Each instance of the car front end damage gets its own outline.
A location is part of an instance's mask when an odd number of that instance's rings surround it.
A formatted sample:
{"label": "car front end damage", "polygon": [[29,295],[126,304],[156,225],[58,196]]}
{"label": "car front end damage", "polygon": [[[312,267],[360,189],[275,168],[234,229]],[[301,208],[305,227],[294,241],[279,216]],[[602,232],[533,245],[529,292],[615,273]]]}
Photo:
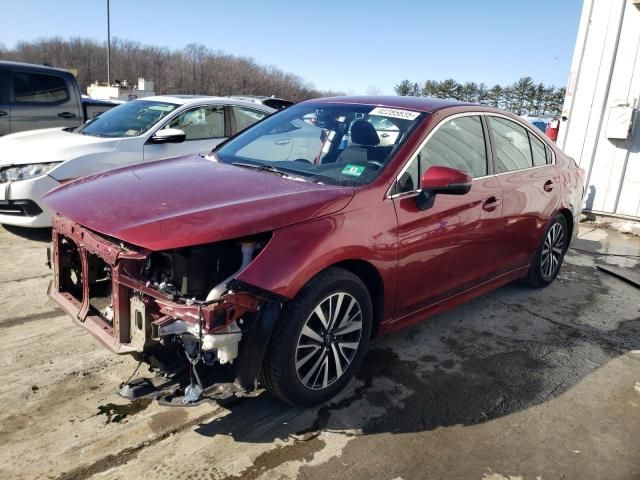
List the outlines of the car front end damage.
{"label": "car front end damage", "polygon": [[284,298],[236,280],[236,275],[246,267],[270,239],[270,235],[258,235],[242,239],[158,252],[124,244],[96,233],[58,215],[53,218],[51,261],[53,274],[48,293],[71,317],[115,353],[131,353],[144,356],[157,351],[174,351],[189,361],[190,383],[184,392],[183,404],[199,400],[207,386],[202,384],[197,370],[208,366],[233,364],[235,378],[233,382],[215,386],[219,392],[250,392],[256,388],[262,360],[268,344],[273,326],[279,316]]}

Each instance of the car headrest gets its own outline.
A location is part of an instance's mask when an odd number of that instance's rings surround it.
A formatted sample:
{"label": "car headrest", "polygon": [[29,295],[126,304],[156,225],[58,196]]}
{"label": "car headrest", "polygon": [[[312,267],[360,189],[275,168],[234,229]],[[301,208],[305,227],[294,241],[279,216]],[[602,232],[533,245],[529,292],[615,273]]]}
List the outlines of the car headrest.
{"label": "car headrest", "polygon": [[351,138],[352,142],[360,145],[371,146],[376,146],[381,142],[375,129],[372,124],[364,120],[356,120],[351,127]]}

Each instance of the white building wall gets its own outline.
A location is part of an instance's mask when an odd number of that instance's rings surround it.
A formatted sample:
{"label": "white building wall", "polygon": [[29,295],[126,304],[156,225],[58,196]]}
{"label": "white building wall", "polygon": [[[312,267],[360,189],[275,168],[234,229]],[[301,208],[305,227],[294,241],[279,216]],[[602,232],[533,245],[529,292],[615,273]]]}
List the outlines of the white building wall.
{"label": "white building wall", "polygon": [[[592,211],[640,218],[640,122],[636,121],[630,136],[627,140],[616,140],[607,138],[610,108],[617,105],[628,105],[637,108],[640,95],[640,10],[629,0],[585,0],[569,80],[558,141],[558,145],[587,171],[587,192],[586,209]],[[636,109],[636,120],[640,119]]]}

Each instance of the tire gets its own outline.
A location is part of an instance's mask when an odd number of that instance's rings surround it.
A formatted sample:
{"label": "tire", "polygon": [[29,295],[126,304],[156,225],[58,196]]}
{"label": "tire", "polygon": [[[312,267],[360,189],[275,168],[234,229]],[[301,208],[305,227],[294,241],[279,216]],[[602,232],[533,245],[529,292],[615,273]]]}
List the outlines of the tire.
{"label": "tire", "polygon": [[569,232],[567,222],[563,214],[558,214],[546,229],[540,245],[535,254],[524,282],[536,288],[541,288],[545,287],[553,282],[557,275],[563,262],[564,256],[567,250],[569,241]]}
{"label": "tire", "polygon": [[332,267],[317,275],[305,285],[294,299],[286,304],[281,317],[275,327],[262,369],[262,380],[268,391],[285,402],[295,406],[308,407],[324,403],[341,391],[350,381],[361,362],[367,350],[372,328],[372,303],[368,290],[360,278],[348,271]]}

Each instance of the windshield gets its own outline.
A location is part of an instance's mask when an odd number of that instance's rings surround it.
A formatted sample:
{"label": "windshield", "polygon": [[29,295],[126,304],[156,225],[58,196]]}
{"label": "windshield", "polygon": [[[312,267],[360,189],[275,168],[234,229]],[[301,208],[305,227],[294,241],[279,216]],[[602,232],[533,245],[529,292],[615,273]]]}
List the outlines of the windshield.
{"label": "windshield", "polygon": [[288,174],[314,181],[338,185],[362,185],[370,182],[386,167],[395,152],[426,114],[410,110],[357,104],[319,103],[303,103],[288,108],[271,116],[240,134],[215,151],[215,156],[219,161],[245,168],[255,168],[268,173]]}
{"label": "windshield", "polygon": [[137,136],[145,132],[153,125],[179,106],[178,105],[169,103],[143,100],[134,100],[116,107],[105,112],[98,117],[80,127],[76,132],[82,134],[103,137],[128,137]]}

